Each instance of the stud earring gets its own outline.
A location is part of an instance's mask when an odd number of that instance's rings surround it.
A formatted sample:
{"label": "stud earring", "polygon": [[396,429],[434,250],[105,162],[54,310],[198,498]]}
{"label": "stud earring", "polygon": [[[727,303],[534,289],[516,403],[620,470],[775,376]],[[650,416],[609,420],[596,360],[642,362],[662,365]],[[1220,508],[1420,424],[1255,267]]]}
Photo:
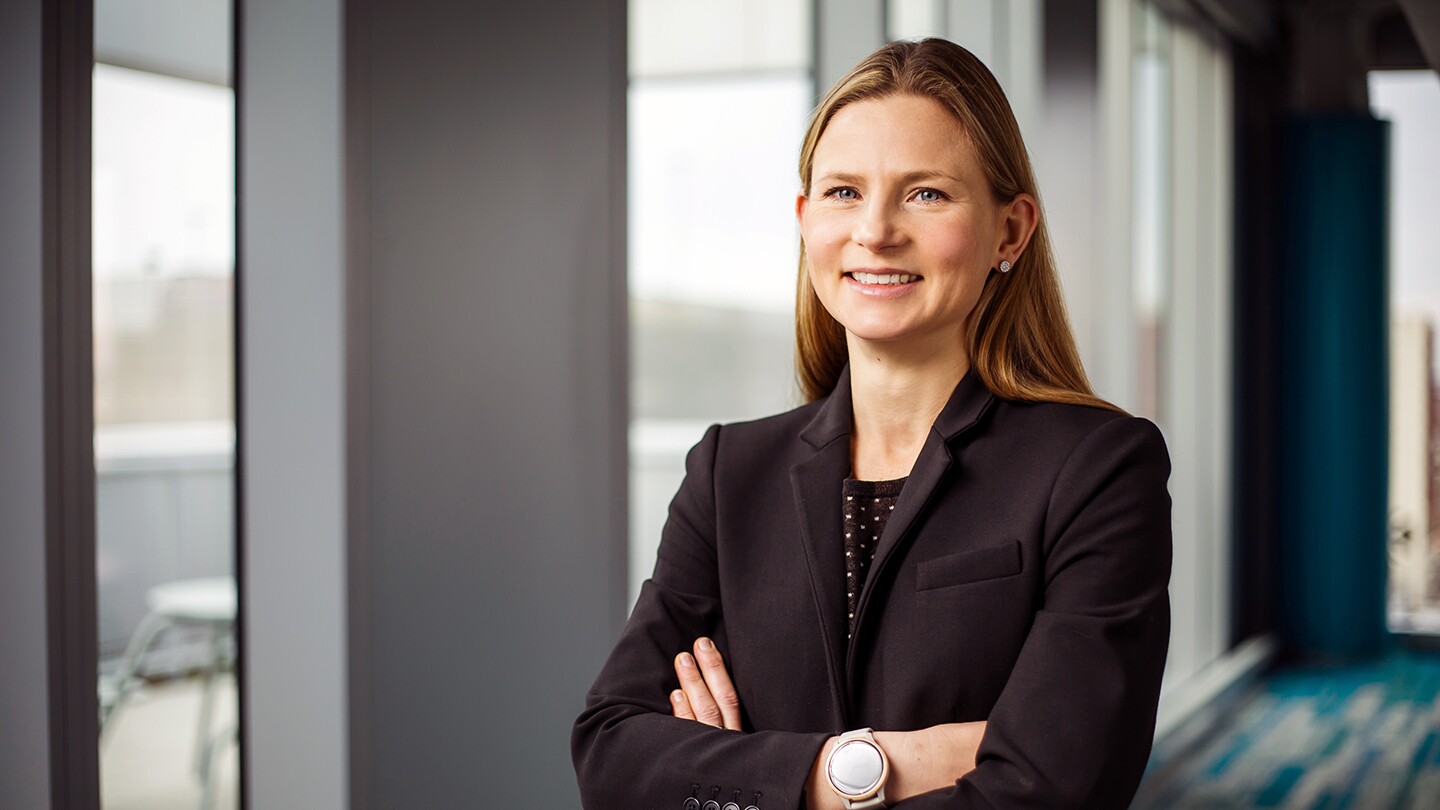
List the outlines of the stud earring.
{"label": "stud earring", "polygon": [[999,271],[1002,273],[1007,273],[1012,269],[1012,264],[1007,260],[1002,260],[999,265]]}

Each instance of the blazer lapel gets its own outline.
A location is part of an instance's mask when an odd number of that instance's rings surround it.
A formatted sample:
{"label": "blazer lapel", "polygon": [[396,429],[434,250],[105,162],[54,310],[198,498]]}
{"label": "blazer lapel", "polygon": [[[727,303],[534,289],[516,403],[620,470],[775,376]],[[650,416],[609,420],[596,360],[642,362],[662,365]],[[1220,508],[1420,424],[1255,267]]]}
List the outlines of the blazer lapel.
{"label": "blazer lapel", "polygon": [[814,599],[826,649],[835,709],[843,727],[849,728],[850,684],[855,653],[865,629],[864,614],[888,561],[893,558],[952,467],[951,441],[977,424],[994,399],[973,368],[963,377],[933,425],[877,546],[876,555],[857,606],[855,638],[847,643],[848,620],[844,587],[842,484],[851,471],[852,402],[848,365],[832,392],[800,435],[815,453],[791,467],[790,474]]}
{"label": "blazer lapel", "polygon": [[851,401],[847,366],[836,387],[801,434],[801,438],[814,450],[814,454],[791,467],[790,475],[817,615],[822,632],[832,686],[833,707],[842,728],[847,718],[843,675],[848,621],[844,588],[845,572],[843,556],[841,505],[843,480],[849,475],[851,465],[849,436],[852,428]]}
{"label": "blazer lapel", "polygon": [[857,605],[855,639],[850,643],[845,665],[845,683],[851,684],[856,649],[865,630],[866,609],[877,589],[873,586],[881,581],[886,565],[911,534],[911,529],[941,485],[952,465],[951,441],[977,424],[994,399],[972,367],[959,383],[934,423],[882,533],[871,567]]}

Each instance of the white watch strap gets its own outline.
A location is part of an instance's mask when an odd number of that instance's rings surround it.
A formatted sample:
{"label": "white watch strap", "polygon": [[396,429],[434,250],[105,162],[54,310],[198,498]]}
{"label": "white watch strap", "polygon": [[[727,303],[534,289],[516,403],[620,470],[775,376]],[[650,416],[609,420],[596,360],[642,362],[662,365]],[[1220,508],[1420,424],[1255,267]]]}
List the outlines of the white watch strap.
{"label": "white watch strap", "polygon": [[877,795],[868,799],[857,802],[846,799],[845,802],[848,810],[870,810],[873,808],[885,808],[884,799],[885,797],[883,785]]}

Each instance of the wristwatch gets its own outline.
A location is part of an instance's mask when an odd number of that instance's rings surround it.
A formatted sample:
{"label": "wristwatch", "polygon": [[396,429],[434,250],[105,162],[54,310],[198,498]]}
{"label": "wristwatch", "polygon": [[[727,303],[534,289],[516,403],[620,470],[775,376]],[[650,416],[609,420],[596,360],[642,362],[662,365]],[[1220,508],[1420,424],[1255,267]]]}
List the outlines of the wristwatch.
{"label": "wristwatch", "polygon": [[844,733],[839,738],[826,761],[826,775],[833,790],[844,800],[847,810],[866,810],[885,807],[884,787],[888,776],[888,759],[875,740],[871,729],[865,728]]}

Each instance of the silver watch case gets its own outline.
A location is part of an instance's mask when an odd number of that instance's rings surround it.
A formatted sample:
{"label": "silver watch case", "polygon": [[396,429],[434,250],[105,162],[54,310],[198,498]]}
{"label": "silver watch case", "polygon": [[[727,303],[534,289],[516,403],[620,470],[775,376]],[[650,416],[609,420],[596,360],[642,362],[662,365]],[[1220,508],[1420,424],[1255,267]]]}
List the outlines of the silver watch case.
{"label": "silver watch case", "polygon": [[875,740],[871,728],[849,731],[841,736],[827,758],[825,772],[832,790],[843,799],[848,810],[866,810],[884,807],[884,789],[888,776],[888,759]]}

